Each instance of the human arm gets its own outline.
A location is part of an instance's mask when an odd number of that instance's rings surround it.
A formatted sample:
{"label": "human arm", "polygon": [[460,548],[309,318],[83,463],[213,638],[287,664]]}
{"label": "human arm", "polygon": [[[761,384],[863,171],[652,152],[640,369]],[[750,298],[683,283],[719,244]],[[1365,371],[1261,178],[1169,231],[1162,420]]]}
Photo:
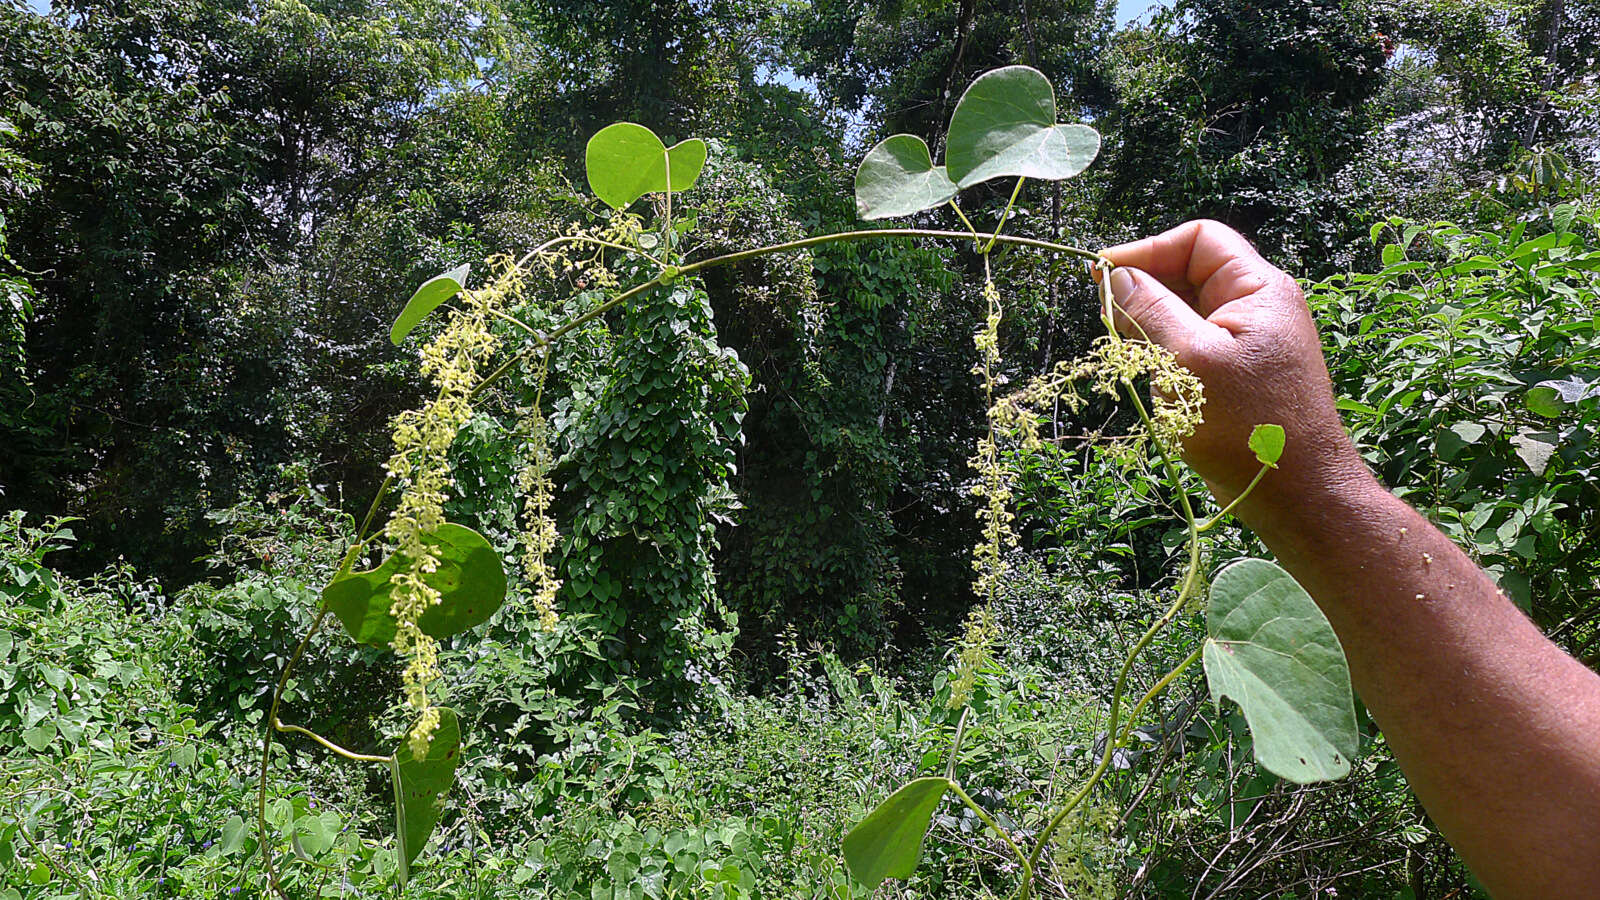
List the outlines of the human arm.
{"label": "human arm", "polygon": [[1357,690],[1386,735],[1413,789],[1446,837],[1497,899],[1600,896],[1600,678],[1547,639],[1450,540],[1379,484],[1350,442],[1339,420],[1314,323],[1294,280],[1262,259],[1241,236],[1219,223],[1201,221],[1104,252],[1119,268],[1111,276],[1121,329],[1159,342],[1202,379],[1206,391],[1205,422],[1184,446],[1184,456],[1224,504],[1239,494],[1259,467],[1246,447],[1251,427],[1268,422],[1284,426],[1288,440],[1283,457],[1235,510],[1321,606],[1342,640]]}

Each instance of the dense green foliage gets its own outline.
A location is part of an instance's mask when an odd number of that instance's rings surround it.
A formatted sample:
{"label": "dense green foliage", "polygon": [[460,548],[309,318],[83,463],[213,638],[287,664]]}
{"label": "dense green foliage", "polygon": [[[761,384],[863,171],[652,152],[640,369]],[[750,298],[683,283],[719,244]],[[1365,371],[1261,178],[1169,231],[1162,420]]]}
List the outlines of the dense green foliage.
{"label": "dense green foliage", "polygon": [[[993,66],[1030,63],[1056,82],[1062,121],[1091,120],[1105,140],[1100,162],[1073,183],[1024,185],[1012,233],[1092,247],[1206,214],[1236,225],[1308,283],[1348,425],[1381,477],[1471,551],[1552,636],[1593,664],[1600,656],[1595,427],[1600,420],[1600,243],[1593,200],[1600,7],[1590,1],[1183,0],[1123,28],[1106,2],[432,3],[137,1],[0,7],[0,504],[11,510],[0,527],[0,897],[261,896],[253,781],[268,698],[383,473],[389,418],[428,397],[413,348],[442,327],[429,319],[397,350],[388,329],[410,287],[454,266],[616,220],[583,194],[583,143],[605,123],[632,118],[667,140],[707,137],[705,171],[672,208],[679,251],[694,259],[856,226],[854,163],[882,136],[907,130],[945,160],[943,130],[965,85]],[[983,318],[982,259],[962,246],[845,243],[705,272],[583,326],[555,347],[542,397],[554,459],[560,624],[541,629],[528,571],[510,564],[506,605],[440,653],[464,741],[455,783],[406,891],[413,897],[868,897],[843,869],[841,837],[908,779],[942,776],[953,730],[951,632],[971,606],[972,452],[986,409],[970,335]],[[1410,797],[1375,725],[1356,707],[1362,737],[1346,781],[1302,787],[1260,769],[1244,719],[1190,670],[1146,711],[1074,826],[1051,843],[1038,887],[1047,896],[1465,896],[1472,882]],[[1021,543],[994,611],[999,636],[975,684],[961,784],[1005,828],[1030,836],[1106,748],[1106,685],[1129,647],[1175,593],[1174,483],[1081,435],[1125,430],[1128,413],[1092,403],[1037,454],[1012,454]],[[399,864],[389,782],[291,734],[268,757],[282,874],[295,895],[388,896]],[[286,716],[351,749],[389,753],[404,732],[394,656],[323,634],[295,667]],[[535,375],[519,369],[477,409],[450,452],[457,482],[447,512],[513,559]],[[1073,262],[999,248],[988,262],[1009,292],[998,380],[1015,383],[1082,349],[1096,329],[1093,293]],[[975,896],[1015,884],[1004,847],[970,809],[944,801],[904,896]],[[514,313],[546,331],[606,301],[610,286],[560,275],[529,280]],[[1205,637],[1199,618],[1183,616],[1129,675],[1140,694]],[[1212,565],[1253,551],[1248,533],[1206,535]],[[1006,198],[996,183],[962,199],[974,221],[992,221]],[[952,213],[930,209],[916,224],[961,229]],[[624,285],[656,275],[616,259]]]}

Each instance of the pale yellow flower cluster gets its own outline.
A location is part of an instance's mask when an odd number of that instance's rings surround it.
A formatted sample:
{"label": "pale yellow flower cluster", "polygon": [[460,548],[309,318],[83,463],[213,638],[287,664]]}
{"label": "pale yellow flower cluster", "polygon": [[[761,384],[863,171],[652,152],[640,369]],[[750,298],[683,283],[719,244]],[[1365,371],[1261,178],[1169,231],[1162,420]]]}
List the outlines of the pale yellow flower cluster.
{"label": "pale yellow flower cluster", "polygon": [[536,393],[534,405],[523,417],[528,460],[518,474],[518,487],[523,492],[525,527],[520,537],[525,575],[533,587],[532,602],[542,628],[551,631],[559,623],[554,601],[562,584],[548,561],[560,536],[549,510],[553,497],[552,467],[554,463],[547,420],[540,409],[548,370],[548,355],[541,363],[536,376]]}
{"label": "pale yellow flower cluster", "polygon": [[[640,245],[643,221],[633,214],[618,212],[600,226],[585,229],[579,228],[567,232],[560,243],[553,242],[529,257],[529,263],[545,276],[554,279],[569,275],[574,278],[580,290],[594,288],[607,289],[619,287],[619,277],[607,267],[606,260],[607,251],[619,248],[636,248],[635,252],[648,250]],[[583,247],[587,252],[576,252]]]}
{"label": "pale yellow flower cluster", "polygon": [[986,659],[990,645],[997,636],[998,630],[993,618],[992,605],[986,601],[975,606],[969,614],[961,641],[956,666],[957,676],[951,687],[951,693],[946,708],[960,709],[970,703],[975,686],[977,670]]}
{"label": "pale yellow flower cluster", "polygon": [[[997,439],[995,408],[991,405],[989,433],[978,442],[977,452],[969,462],[978,475],[978,482],[972,489],[973,495],[984,500],[977,513],[982,529],[982,537],[973,550],[974,588],[981,601],[969,616],[961,642],[957,663],[957,675],[948,704],[949,708],[959,709],[970,701],[977,668],[982,662],[995,635],[991,606],[1005,572],[1005,555],[1016,543],[1010,502],[1012,495],[1010,477],[1001,459]],[[994,370],[1000,361],[998,330],[1002,320],[1001,298],[993,280],[987,280],[983,288],[986,310],[985,324],[973,337],[981,359],[973,371],[983,378],[986,397],[993,403]]]}
{"label": "pale yellow flower cluster", "polygon": [[1080,411],[1088,401],[1078,384],[1086,383],[1089,391],[1119,400],[1122,386],[1132,386],[1140,377],[1148,377],[1151,389],[1150,432],[1129,435],[1135,444],[1149,436],[1171,451],[1181,450],[1181,444],[1203,421],[1204,398],[1201,381],[1162,346],[1141,341],[1129,341],[1113,335],[1099,337],[1086,355],[1058,364],[1053,372],[1033,379],[1026,387],[996,404],[995,421],[1009,433],[1018,437],[1025,450],[1037,449],[1041,442],[1042,411],[1059,402],[1074,412]]}
{"label": "pale yellow flower cluster", "polygon": [[404,701],[417,715],[408,737],[414,756],[424,756],[440,718],[430,701],[427,687],[440,676],[436,641],[420,629],[420,618],[442,598],[438,590],[427,582],[441,562],[427,538],[444,523],[443,507],[451,482],[448,453],[459,430],[472,417],[472,393],[479,383],[481,367],[494,355],[500,341],[489,328],[493,313],[520,289],[521,273],[511,265],[503,265],[499,276],[483,290],[461,292],[441,334],[421,351],[421,371],[439,388],[435,399],[421,409],[404,412],[393,423],[394,452],[386,465],[390,475],[405,488],[384,532],[404,566],[391,577],[391,611],[397,626],[390,648],[407,660],[401,676]]}

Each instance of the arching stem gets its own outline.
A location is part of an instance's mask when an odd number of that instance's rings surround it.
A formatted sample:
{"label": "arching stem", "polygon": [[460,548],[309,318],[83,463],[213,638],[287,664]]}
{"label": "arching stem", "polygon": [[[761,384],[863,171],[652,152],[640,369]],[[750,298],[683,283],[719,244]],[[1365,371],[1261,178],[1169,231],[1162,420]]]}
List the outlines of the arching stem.
{"label": "arching stem", "polygon": [[[297,726],[285,726],[277,719],[290,673],[329,614],[327,606],[321,603],[312,623],[287,660],[272,693],[262,744],[257,800],[258,838],[270,889],[287,900],[273,864],[267,833],[266,812],[269,762],[274,731],[281,730],[305,734],[342,756],[365,761],[380,761],[387,758],[350,753]],[[800,250],[837,242],[884,238],[978,240],[975,228],[969,233],[929,229],[866,229],[822,235],[735,252],[687,264],[676,271],[675,277],[684,277],[699,271],[772,254]],[[563,336],[656,287],[667,284],[666,273],[631,288],[544,335],[518,320],[516,324],[532,333],[533,345],[511,358],[482,379],[467,396],[472,401],[496,383],[508,372],[536,352],[545,351]],[[997,228],[979,253],[986,255],[997,242],[1069,255],[1096,262],[1102,258],[1092,251],[1048,241],[999,234],[1023,184],[1020,178]],[[389,474],[380,485],[335,578],[348,574],[367,544],[376,516],[395,481]],[[519,269],[549,250],[566,242],[610,248],[639,255],[661,264],[659,259],[637,248],[583,235],[567,235],[548,240],[523,255],[516,264]],[[1038,855],[1037,847],[1031,858],[1022,858],[1028,880]],[[670,222],[670,194],[666,213]],[[960,218],[972,229],[963,213]]]}

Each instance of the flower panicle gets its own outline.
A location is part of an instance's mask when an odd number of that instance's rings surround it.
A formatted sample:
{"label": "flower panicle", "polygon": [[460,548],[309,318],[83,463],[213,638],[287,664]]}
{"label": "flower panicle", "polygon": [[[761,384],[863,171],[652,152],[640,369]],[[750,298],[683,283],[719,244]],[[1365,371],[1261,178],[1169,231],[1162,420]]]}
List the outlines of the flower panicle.
{"label": "flower panicle", "polygon": [[1087,353],[1075,359],[1058,363],[1054,370],[1031,380],[1024,388],[997,402],[992,413],[993,420],[1025,450],[1037,450],[1042,444],[1040,430],[1044,420],[1042,411],[1058,403],[1075,413],[1086,407],[1089,396],[1100,395],[1116,401],[1125,385],[1130,387],[1142,378],[1148,380],[1151,395],[1150,428],[1135,431],[1123,440],[1135,448],[1149,438],[1175,452],[1203,421],[1204,392],[1199,378],[1181,365],[1170,351],[1156,344],[1106,335],[1097,338]]}
{"label": "flower panicle", "polygon": [[620,286],[620,278],[607,266],[607,253],[614,247],[636,248],[637,252],[645,253],[639,242],[644,230],[644,221],[635,214],[620,212],[612,215],[603,225],[573,228],[561,236],[566,240],[541,249],[528,259],[531,269],[550,279],[571,277],[581,288],[613,289]]}
{"label": "flower panicle", "polygon": [[555,629],[559,619],[554,601],[562,584],[548,560],[560,536],[550,510],[554,492],[551,474],[554,464],[548,422],[540,407],[548,372],[548,356],[536,372],[536,397],[534,405],[522,413],[525,453],[525,463],[518,473],[517,484],[524,497],[523,509],[524,529],[519,537],[525,576],[533,588],[532,602],[541,628],[547,631]]}
{"label": "flower panicle", "polygon": [[407,739],[414,756],[424,756],[440,718],[429,697],[429,686],[440,677],[437,642],[419,627],[423,615],[441,600],[441,593],[428,581],[441,564],[429,538],[445,522],[443,508],[452,485],[449,452],[456,436],[473,414],[472,400],[485,366],[499,348],[500,338],[490,329],[495,313],[520,295],[523,273],[505,257],[495,259],[499,272],[482,288],[458,294],[441,333],[420,351],[421,370],[437,389],[435,397],[420,409],[408,411],[395,418],[392,428],[393,452],[386,466],[389,474],[405,487],[396,508],[385,526],[385,536],[403,563],[391,579],[391,612],[396,624],[391,648],[407,661],[402,671],[402,700],[416,715]]}
{"label": "flower panicle", "polygon": [[999,413],[993,399],[996,371],[1001,359],[998,330],[1003,319],[1002,300],[993,279],[985,281],[982,294],[986,309],[985,321],[973,337],[980,357],[973,371],[983,379],[984,392],[990,403],[989,428],[969,463],[978,477],[970,492],[981,501],[977,513],[982,535],[973,548],[974,589],[980,601],[968,617],[957,656],[956,676],[947,706],[956,710],[970,702],[977,669],[981,666],[996,635],[992,608],[1006,569],[1006,554],[1017,545],[1010,502],[1012,497],[1011,477],[1002,460],[999,443]]}

